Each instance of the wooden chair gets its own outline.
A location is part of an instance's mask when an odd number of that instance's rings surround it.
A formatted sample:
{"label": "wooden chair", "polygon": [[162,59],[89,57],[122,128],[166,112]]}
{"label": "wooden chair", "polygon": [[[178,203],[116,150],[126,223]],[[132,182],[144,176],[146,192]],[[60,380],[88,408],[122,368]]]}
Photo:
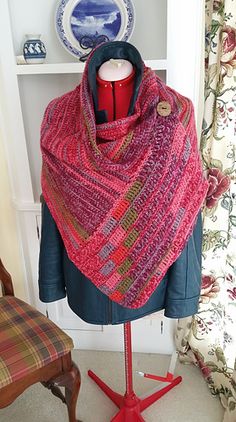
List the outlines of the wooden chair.
{"label": "wooden chair", "polygon": [[[5,407],[12,403],[25,389],[36,382],[40,382],[46,387],[51,390],[53,394],[61,399],[67,406],[69,418],[69,422],[79,422],[76,418],[76,404],[80,388],[81,380],[79,369],[71,359],[71,351],[73,347],[72,339],[68,336],[58,327],[42,314],[32,307],[14,296],[14,292],[11,277],[4,267],[0,259],[0,280],[2,283],[2,291],[3,295],[0,299],[0,409]],[[65,395],[63,395],[59,387],[65,387]]]}

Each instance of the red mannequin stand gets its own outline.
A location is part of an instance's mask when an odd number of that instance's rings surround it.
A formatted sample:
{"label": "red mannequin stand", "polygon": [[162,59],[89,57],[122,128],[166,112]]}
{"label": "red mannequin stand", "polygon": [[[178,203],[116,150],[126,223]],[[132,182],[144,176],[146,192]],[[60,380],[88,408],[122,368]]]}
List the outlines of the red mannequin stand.
{"label": "red mannequin stand", "polygon": [[144,398],[137,397],[133,390],[132,363],[131,327],[131,322],[124,323],[124,342],[125,364],[126,387],[126,391],[124,396],[115,392],[106,384],[93,372],[89,369],[88,374],[114,403],[120,410],[111,420],[111,422],[145,422],[145,421],[140,413],[164,395],[170,390],[182,381],[182,377],[179,376],[174,378],[172,373],[168,372],[166,377],[162,377],[146,374],[146,377],[169,383],[168,385]]}
{"label": "red mannequin stand", "polygon": [[[132,363],[131,328],[131,322],[124,323],[124,342],[125,364],[126,387],[126,391],[124,396],[115,392],[106,384],[93,372],[89,369],[88,374],[120,410],[112,419],[111,422],[146,422],[140,413],[160,398],[175,386],[181,382],[182,378],[178,377],[174,378],[171,371],[168,372],[166,377],[162,377],[154,375],[141,373],[143,376],[167,383],[166,386],[143,398],[137,397],[133,390]],[[123,117],[127,115],[131,97],[133,92],[135,71],[133,71],[127,78],[110,82],[103,80],[97,75],[98,103],[98,110],[107,110],[107,120],[110,121]]]}

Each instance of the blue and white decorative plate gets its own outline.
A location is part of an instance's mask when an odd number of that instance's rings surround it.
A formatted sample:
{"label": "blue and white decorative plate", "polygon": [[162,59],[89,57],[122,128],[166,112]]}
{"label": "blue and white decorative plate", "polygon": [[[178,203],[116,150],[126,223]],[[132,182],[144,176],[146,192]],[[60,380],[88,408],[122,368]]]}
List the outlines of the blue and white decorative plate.
{"label": "blue and white decorative plate", "polygon": [[134,25],[134,8],[132,0],[61,0],[56,13],[56,29],[60,40],[65,48],[73,55],[81,60],[85,60],[92,49],[97,45],[103,42],[117,40],[128,41],[132,34]]}

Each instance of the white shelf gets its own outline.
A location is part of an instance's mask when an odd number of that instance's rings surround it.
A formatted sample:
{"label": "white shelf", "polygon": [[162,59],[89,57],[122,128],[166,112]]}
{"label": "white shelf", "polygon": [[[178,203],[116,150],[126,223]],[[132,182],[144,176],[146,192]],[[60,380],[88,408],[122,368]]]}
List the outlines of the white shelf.
{"label": "white shelf", "polygon": [[145,60],[145,63],[146,65],[154,70],[166,70],[167,68],[167,60],[165,59],[157,59],[155,60]]}
{"label": "white shelf", "polygon": [[16,73],[17,75],[38,74],[57,74],[78,73],[82,73],[84,69],[85,64],[83,63],[79,63],[73,62],[75,63],[66,63],[34,64],[30,64],[16,65]]}
{"label": "white shelf", "polygon": [[[63,74],[78,73],[82,73],[84,69],[85,64],[80,62],[76,63],[56,63],[44,64],[16,65],[16,74],[19,75],[42,74]],[[165,70],[167,67],[167,60],[164,59],[160,60],[145,60],[145,64],[150,67],[154,70]]]}

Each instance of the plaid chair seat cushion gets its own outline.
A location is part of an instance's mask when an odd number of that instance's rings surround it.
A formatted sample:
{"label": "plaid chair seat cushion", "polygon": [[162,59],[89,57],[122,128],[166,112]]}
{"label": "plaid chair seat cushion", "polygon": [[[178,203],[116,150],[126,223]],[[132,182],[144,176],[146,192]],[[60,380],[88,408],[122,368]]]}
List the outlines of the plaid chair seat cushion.
{"label": "plaid chair seat cushion", "polygon": [[72,339],[53,323],[42,314],[32,307],[14,296],[5,296],[0,298],[0,388],[22,378],[36,370],[48,364],[69,352],[73,347]]}

